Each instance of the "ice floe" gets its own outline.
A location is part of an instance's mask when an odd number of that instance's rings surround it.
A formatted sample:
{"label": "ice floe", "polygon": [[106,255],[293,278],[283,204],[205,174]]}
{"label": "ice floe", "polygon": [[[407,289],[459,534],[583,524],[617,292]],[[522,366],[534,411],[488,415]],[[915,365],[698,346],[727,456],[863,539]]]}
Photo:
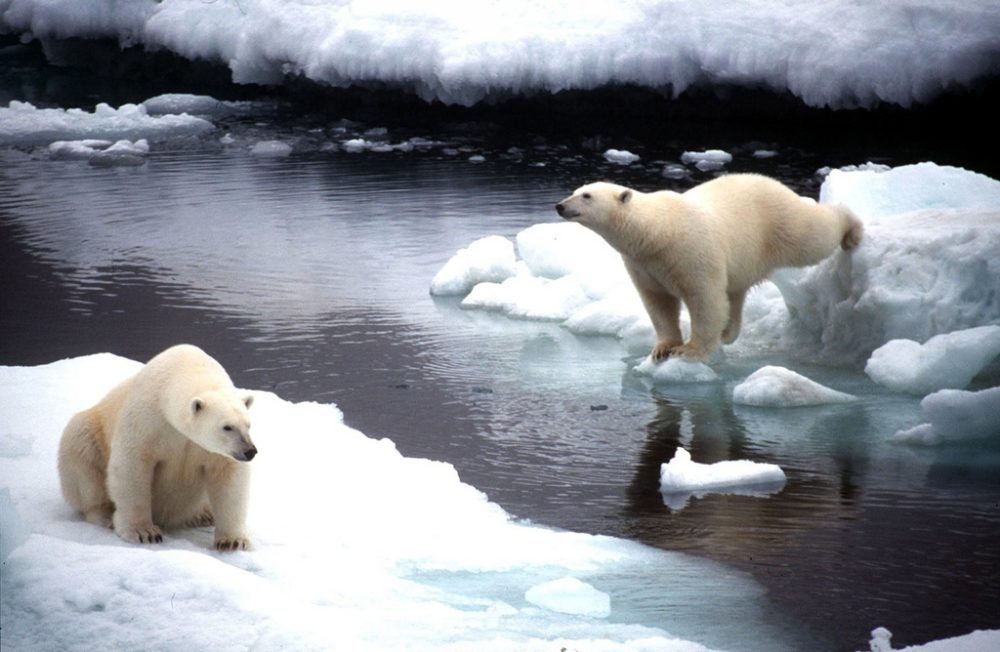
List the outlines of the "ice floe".
{"label": "ice floe", "polygon": [[737,404],[761,407],[796,407],[848,402],[856,400],[854,396],[828,388],[798,373],[783,367],[769,365],[762,368],[752,374],[733,389],[733,402]]}
{"label": "ice floe", "polygon": [[744,460],[730,460],[707,464],[695,463],[686,449],[678,448],[671,460],[660,467],[660,490],[667,505],[675,510],[683,509],[691,497],[700,497],[710,493],[720,493],[751,496],[766,496],[781,490],[786,482],[786,475],[778,465]]}

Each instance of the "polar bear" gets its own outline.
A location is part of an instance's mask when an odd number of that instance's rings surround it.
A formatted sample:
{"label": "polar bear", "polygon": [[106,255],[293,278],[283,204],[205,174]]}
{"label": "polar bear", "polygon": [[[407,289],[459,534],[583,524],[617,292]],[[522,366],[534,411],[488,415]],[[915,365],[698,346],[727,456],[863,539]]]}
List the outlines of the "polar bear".
{"label": "polar bear", "polygon": [[[732,343],[739,334],[744,300],[748,289],[766,278],[775,268],[809,266],[829,256],[839,246],[848,251],[861,244],[863,224],[847,207],[822,205],[798,195],[776,180],[757,174],[730,174],[708,181],[682,193],[667,191],[644,193],[606,182],[587,184],[556,205],[557,213],[565,219],[583,224],[605,238],[619,253],[651,319],[658,338],[650,356],[657,361],[670,356],[705,360],[721,343]],[[679,324],[680,300],[687,305],[691,319],[691,338],[684,344]]]}
{"label": "polar bear", "polygon": [[139,372],[116,386],[96,405],[73,416],[63,432],[59,447],[58,466],[64,498],[90,522],[113,529],[121,538],[134,543],[162,542],[162,528],[193,527],[215,524],[214,545],[219,551],[248,549],[250,545],[245,526],[249,485],[249,462],[258,452],[250,437],[248,409],[254,398],[237,390],[222,366],[198,347],[184,344],[171,347],[151,359]]}

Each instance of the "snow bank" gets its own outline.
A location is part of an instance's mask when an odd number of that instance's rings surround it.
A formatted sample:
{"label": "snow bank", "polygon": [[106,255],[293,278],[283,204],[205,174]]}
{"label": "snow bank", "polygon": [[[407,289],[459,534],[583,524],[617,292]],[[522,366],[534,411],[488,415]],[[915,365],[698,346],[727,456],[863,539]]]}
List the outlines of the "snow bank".
{"label": "snow bank", "polygon": [[932,445],[947,441],[976,440],[992,438],[1000,438],[1000,386],[974,392],[947,389],[936,392],[925,397],[920,403],[922,415],[928,422],[907,430],[896,432],[892,437],[892,441],[899,443]]}
{"label": "snow bank", "polygon": [[885,102],[908,106],[1000,72],[1000,13],[992,0],[976,0],[939,6],[915,0],[869,5],[843,0],[801,2],[760,0],[719,5],[673,1],[567,4],[514,0],[502,3],[476,3],[339,0],[257,0],[253,2],[200,2],[173,0],[122,4],[113,0],[0,0],[0,31],[28,33],[42,39],[111,37],[126,45],[139,44],[229,66],[235,82],[272,84],[294,75],[335,86],[384,84],[408,90],[425,99],[468,105],[484,100],[518,94],[594,88],[609,84],[632,84],[679,93],[694,85],[731,84],[788,91],[810,106],[869,107]]}
{"label": "snow bank", "polygon": [[40,109],[26,102],[11,101],[7,108],[0,108],[0,145],[39,145],[52,143],[56,141],[110,141],[123,140],[138,141],[143,139],[156,140],[202,135],[214,129],[212,123],[204,119],[186,114],[152,116],[143,105],[126,104],[116,109],[104,103],[98,104],[92,113],[79,109]]}
{"label": "snow bank", "polygon": [[[0,367],[0,405],[19,407],[0,413],[0,550],[5,557],[0,590],[4,649],[222,649],[239,640],[251,649],[450,650],[652,649],[679,652],[704,652],[704,647],[639,623],[661,576],[697,577],[702,583],[713,573],[704,562],[607,537],[553,531],[516,522],[472,486],[461,483],[454,468],[445,463],[402,457],[390,440],[373,440],[345,426],[339,409],[330,405],[285,402],[272,393],[255,392],[253,435],[261,454],[254,460],[249,522],[255,550],[228,554],[214,552],[210,527],[168,533],[164,544],[146,547],[126,544],[110,531],[82,521],[62,500],[55,465],[59,434],[71,414],[96,402],[110,387],[139,369],[139,363],[104,353],[38,367]],[[726,580],[713,585],[713,597],[745,606],[760,589]],[[639,605],[633,597],[639,577],[651,578]],[[614,612],[615,622],[600,620]]]}
{"label": "snow bank", "polygon": [[786,476],[778,465],[741,460],[723,461],[712,464],[693,463],[690,453],[685,448],[678,448],[670,462],[662,464],[660,471],[660,489],[666,505],[675,510],[683,509],[691,497],[701,497],[710,493],[720,493],[761,497],[780,491],[786,482]]}
{"label": "snow bank", "polygon": [[854,396],[828,388],[786,368],[775,366],[766,366],[755,372],[733,389],[733,402],[737,404],[762,407],[795,407],[847,402],[857,400]]}
{"label": "snow bank", "polygon": [[912,340],[904,339],[892,340],[874,351],[865,368],[866,374],[876,382],[897,391],[921,395],[947,388],[961,389],[967,386],[971,380],[1000,354],[1000,326],[983,326],[932,337],[922,345]]}

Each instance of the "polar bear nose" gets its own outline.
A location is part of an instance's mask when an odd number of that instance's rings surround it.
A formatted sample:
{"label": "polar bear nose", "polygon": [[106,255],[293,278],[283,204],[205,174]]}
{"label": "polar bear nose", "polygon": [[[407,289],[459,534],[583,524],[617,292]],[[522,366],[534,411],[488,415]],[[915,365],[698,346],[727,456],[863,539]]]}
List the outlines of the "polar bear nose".
{"label": "polar bear nose", "polygon": [[560,202],[555,205],[555,208],[557,212],[560,216],[564,214],[565,208],[564,204]]}

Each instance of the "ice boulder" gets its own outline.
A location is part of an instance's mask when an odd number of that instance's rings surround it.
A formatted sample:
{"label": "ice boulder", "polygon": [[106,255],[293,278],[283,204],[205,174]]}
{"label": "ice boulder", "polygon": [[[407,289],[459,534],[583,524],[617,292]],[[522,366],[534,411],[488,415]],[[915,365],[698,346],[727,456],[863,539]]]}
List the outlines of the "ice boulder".
{"label": "ice boulder", "polygon": [[848,402],[855,400],[854,396],[831,389],[789,369],[777,366],[765,366],[752,374],[733,389],[733,402],[738,404],[761,407],[796,407]]}
{"label": "ice boulder", "polygon": [[1000,182],[968,171],[926,163],[884,171],[832,172],[823,184],[820,200],[849,205],[865,223],[866,233],[861,246],[849,254],[840,251],[816,266],[800,270],[779,270],[771,278],[780,289],[788,309],[789,323],[782,340],[785,347],[816,352],[813,359],[863,364],[874,350],[893,339],[905,338],[923,342],[938,334],[1000,323],[1000,255]]}
{"label": "ice boulder", "polygon": [[959,390],[945,389],[926,396],[921,402],[921,412],[927,422],[910,429],[896,432],[891,439],[897,443],[932,445],[947,441],[1000,439],[1000,386],[974,392]]}
{"label": "ice boulder", "polygon": [[513,243],[507,238],[497,235],[493,235],[478,239],[451,257],[432,279],[430,289],[432,295],[460,295],[468,293],[476,284],[484,282],[498,283],[514,275],[516,271],[516,258]]}
{"label": "ice boulder", "polygon": [[892,340],[874,351],[866,364],[865,372],[874,381],[896,391],[924,395],[942,389],[964,389],[978,373],[1000,355],[1000,326],[983,326],[931,337],[924,345],[908,339]]}
{"label": "ice boulder", "polygon": [[634,370],[640,374],[651,378],[654,383],[694,383],[711,382],[718,379],[718,375],[705,363],[698,361],[675,357],[668,358],[665,362],[655,363],[648,355]]}
{"label": "ice boulder", "polygon": [[611,614],[610,597],[605,593],[600,591],[589,584],[573,577],[563,577],[563,578],[543,583],[532,587],[525,592],[525,599],[530,603],[539,607],[560,613],[598,618],[606,618]]}

